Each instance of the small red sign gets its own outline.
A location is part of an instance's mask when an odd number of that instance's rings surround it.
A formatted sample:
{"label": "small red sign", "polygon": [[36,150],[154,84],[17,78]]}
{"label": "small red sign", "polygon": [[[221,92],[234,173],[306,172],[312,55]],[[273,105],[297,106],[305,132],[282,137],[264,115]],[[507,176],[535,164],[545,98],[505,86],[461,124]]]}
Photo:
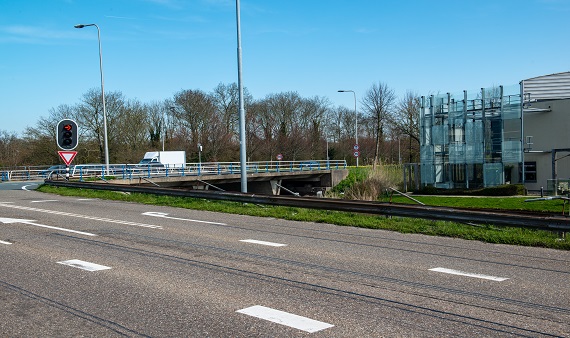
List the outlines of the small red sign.
{"label": "small red sign", "polygon": [[354,151],[354,155],[355,159],[357,157],[359,157],[360,153],[359,151]]}
{"label": "small red sign", "polygon": [[58,151],[59,156],[61,157],[66,165],[69,166],[77,154],[77,152],[75,151]]}
{"label": "small red sign", "polygon": [[282,154],[278,154],[276,157],[277,160],[281,161],[283,159],[283,155]]}

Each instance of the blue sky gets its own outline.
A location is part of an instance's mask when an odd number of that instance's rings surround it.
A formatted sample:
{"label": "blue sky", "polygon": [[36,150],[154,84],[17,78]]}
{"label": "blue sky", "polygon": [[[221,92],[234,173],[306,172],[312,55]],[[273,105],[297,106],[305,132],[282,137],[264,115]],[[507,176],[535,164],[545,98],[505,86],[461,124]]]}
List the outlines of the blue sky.
{"label": "blue sky", "polygon": [[[241,0],[243,83],[256,100],[273,93],[295,91],[304,97],[322,96],[328,98],[334,106],[355,107],[352,93],[336,93],[340,89],[355,90],[358,102],[373,83],[384,82],[401,98],[408,89],[422,95],[470,90],[497,85],[514,85],[523,79],[570,70],[570,0],[445,0],[437,1],[405,0],[393,1],[361,0]],[[220,83],[237,82],[236,31],[235,0],[0,0],[0,129],[20,134],[28,126],[34,126],[40,116],[48,116],[49,110],[63,104],[75,105],[90,88],[100,88],[99,59],[96,27],[74,29],[73,25],[95,23],[100,26],[106,91],[120,91],[128,98],[145,102],[162,101],[185,89],[198,89],[209,92]]]}

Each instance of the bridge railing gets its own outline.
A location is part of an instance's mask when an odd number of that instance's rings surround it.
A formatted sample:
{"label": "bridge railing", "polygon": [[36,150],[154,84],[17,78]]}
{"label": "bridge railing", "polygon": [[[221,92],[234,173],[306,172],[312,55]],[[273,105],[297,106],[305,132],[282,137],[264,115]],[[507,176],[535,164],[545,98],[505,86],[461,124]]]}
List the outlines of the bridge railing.
{"label": "bridge railing", "polygon": [[[183,166],[127,164],[110,164],[108,173],[104,164],[80,164],[70,166],[69,177],[82,181],[97,177],[106,178],[117,178],[128,179],[139,178],[216,175],[241,174],[241,162],[203,162],[201,163],[188,163]],[[345,160],[306,160],[304,161],[268,161],[246,162],[246,173],[268,173],[344,169],[348,166]],[[64,165],[57,165],[53,166],[34,166],[7,168],[0,168],[0,180],[5,181],[39,180],[48,178],[63,179],[66,175],[66,169]]]}

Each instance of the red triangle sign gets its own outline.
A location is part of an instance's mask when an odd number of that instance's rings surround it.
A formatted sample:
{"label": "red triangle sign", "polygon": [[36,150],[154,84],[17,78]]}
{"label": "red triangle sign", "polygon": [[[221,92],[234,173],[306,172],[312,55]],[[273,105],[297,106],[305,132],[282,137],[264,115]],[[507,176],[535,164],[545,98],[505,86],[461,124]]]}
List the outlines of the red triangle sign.
{"label": "red triangle sign", "polygon": [[66,165],[69,166],[77,154],[77,151],[58,151],[59,155],[63,160]]}

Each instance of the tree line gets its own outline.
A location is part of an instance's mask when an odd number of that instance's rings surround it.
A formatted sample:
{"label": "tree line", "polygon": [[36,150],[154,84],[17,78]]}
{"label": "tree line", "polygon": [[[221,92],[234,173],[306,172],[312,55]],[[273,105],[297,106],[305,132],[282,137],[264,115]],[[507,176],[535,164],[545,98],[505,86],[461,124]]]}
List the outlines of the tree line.
{"label": "tree line", "polygon": [[[387,163],[419,162],[419,98],[413,91],[398,100],[393,89],[381,82],[372,85],[361,99],[359,111],[341,106],[333,107],[327,97],[302,97],[294,91],[271,94],[256,100],[244,89],[244,98],[246,117],[246,148],[248,161],[272,161],[281,153],[284,160],[326,160],[346,160],[349,165],[354,165],[355,126],[358,125],[359,162],[364,165]],[[128,99],[119,91],[105,93],[109,155],[111,163],[137,163],[146,151],[165,150],[185,150],[188,162],[198,162],[198,144],[202,145],[202,161],[239,161],[239,135],[238,84],[220,84],[210,92],[199,90],[181,90],[163,101],[144,103],[136,99]],[[64,104],[50,109],[47,116],[40,117],[34,126],[27,127],[21,136],[0,129],[0,167],[30,166],[61,163],[56,142],[56,126],[59,121],[67,118],[75,120],[79,126],[79,141],[75,163],[104,163],[104,130],[101,92],[97,89],[89,89],[76,104]]]}

